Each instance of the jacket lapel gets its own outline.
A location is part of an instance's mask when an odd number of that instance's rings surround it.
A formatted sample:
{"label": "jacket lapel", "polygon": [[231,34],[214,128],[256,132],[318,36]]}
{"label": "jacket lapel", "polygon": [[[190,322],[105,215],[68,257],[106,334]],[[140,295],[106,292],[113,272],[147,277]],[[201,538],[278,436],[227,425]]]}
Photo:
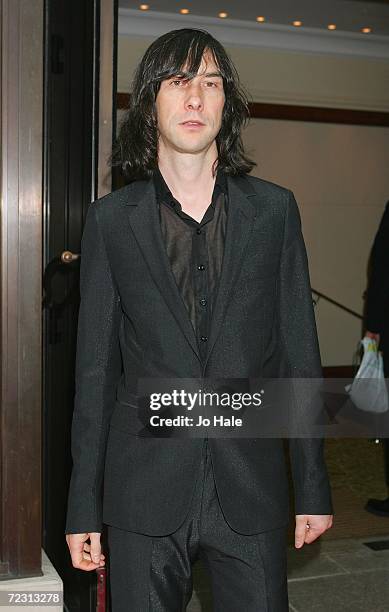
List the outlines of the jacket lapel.
{"label": "jacket lapel", "polygon": [[228,188],[228,211],[223,259],[215,305],[212,316],[206,354],[203,366],[203,373],[210,355],[221,329],[228,304],[231,290],[236,284],[243,262],[246,247],[250,238],[256,214],[256,207],[251,198],[258,197],[254,189],[248,179],[244,177],[235,177],[227,176]]}
{"label": "jacket lapel", "polygon": [[[163,240],[153,179],[132,182],[120,195],[122,204],[128,207],[128,219],[131,229],[147,263],[151,275],[191,347],[201,363],[200,354],[196,336],[173,274]],[[258,197],[247,178],[227,176],[229,199],[224,252],[217,296],[211,322],[211,326],[203,368],[203,372],[212,349],[220,331],[228,303],[229,294],[237,279],[242,263],[246,246],[250,238],[257,207],[249,200],[254,196]]]}
{"label": "jacket lapel", "polygon": [[186,338],[196,355],[200,358],[196,337],[183,300],[177,286],[163,240],[160,224],[159,213],[153,179],[145,181],[136,181],[129,186],[129,193],[122,203],[130,208],[128,218],[131,229],[147,263],[151,275]]}

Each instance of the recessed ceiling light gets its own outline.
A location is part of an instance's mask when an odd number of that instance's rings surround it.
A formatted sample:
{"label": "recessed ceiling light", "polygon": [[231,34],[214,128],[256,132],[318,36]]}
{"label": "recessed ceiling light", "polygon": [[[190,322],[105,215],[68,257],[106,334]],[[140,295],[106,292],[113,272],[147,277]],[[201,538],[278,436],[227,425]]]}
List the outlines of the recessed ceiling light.
{"label": "recessed ceiling light", "polygon": [[296,20],[292,22],[294,26],[298,27],[302,26],[302,21]]}
{"label": "recessed ceiling light", "polygon": [[147,4],[141,4],[139,7],[140,10],[147,10],[149,9],[149,5]]}
{"label": "recessed ceiling light", "polygon": [[326,27],[330,30],[336,30],[336,26],[337,28],[336,24],[330,24]]}
{"label": "recessed ceiling light", "polygon": [[180,9],[180,13],[183,14],[188,14],[190,12],[189,9],[185,8],[181,8],[183,9]]}
{"label": "recessed ceiling light", "polygon": [[229,14],[225,12],[221,12],[217,15],[221,18],[226,18],[228,15]]}
{"label": "recessed ceiling light", "polygon": [[265,23],[265,17],[261,16],[257,16],[256,18],[257,22],[263,23],[264,21]]}
{"label": "recessed ceiling light", "polygon": [[371,32],[371,28],[369,27],[365,27],[361,29],[361,32],[364,33],[369,33]]}

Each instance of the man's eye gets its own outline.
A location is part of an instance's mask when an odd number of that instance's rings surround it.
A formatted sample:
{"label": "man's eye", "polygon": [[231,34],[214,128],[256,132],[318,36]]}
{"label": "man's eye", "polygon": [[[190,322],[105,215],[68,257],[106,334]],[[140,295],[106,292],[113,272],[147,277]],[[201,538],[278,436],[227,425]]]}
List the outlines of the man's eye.
{"label": "man's eye", "polygon": [[171,84],[181,83],[184,82],[181,78],[180,80],[175,80],[171,81]]}
{"label": "man's eye", "polygon": [[212,82],[210,81],[205,83],[207,83],[207,85],[210,85],[216,87],[219,85],[215,82]]}

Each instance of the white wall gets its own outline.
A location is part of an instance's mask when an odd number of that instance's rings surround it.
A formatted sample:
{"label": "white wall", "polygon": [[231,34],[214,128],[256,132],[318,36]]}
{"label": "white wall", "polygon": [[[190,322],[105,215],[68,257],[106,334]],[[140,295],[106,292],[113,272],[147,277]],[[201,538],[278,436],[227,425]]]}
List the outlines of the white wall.
{"label": "white wall", "polygon": [[[243,133],[245,146],[258,164],[252,174],[283,185],[293,190],[300,209],[310,268],[311,286],[355,311],[362,313],[363,307],[362,294],[366,287],[366,265],[372,242],[386,202],[389,198],[389,128],[256,119],[252,121]],[[320,298],[315,309],[324,366],[350,364],[359,338],[361,326],[360,321]]]}

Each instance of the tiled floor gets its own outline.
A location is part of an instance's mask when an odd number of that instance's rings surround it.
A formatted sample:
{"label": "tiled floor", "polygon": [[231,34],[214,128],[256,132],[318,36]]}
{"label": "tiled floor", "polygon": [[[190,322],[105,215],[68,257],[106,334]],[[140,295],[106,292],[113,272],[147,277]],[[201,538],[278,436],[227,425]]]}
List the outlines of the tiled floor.
{"label": "tiled floor", "polygon": [[389,536],[380,536],[367,538],[335,540],[323,542],[317,541],[299,551],[289,547],[288,556],[288,586],[290,603],[295,612],[338,612],[342,611],[359,612],[389,612],[389,548],[385,550],[373,550],[366,546],[366,542],[389,542]]}
{"label": "tiled floor", "polygon": [[[318,540],[298,550],[291,546],[288,549],[288,586],[290,605],[290,612],[389,612],[389,549],[373,550],[366,545],[367,542],[387,542],[389,547],[389,536],[322,541]],[[208,577],[199,563],[194,566],[194,593],[186,612],[212,612],[211,589]]]}

